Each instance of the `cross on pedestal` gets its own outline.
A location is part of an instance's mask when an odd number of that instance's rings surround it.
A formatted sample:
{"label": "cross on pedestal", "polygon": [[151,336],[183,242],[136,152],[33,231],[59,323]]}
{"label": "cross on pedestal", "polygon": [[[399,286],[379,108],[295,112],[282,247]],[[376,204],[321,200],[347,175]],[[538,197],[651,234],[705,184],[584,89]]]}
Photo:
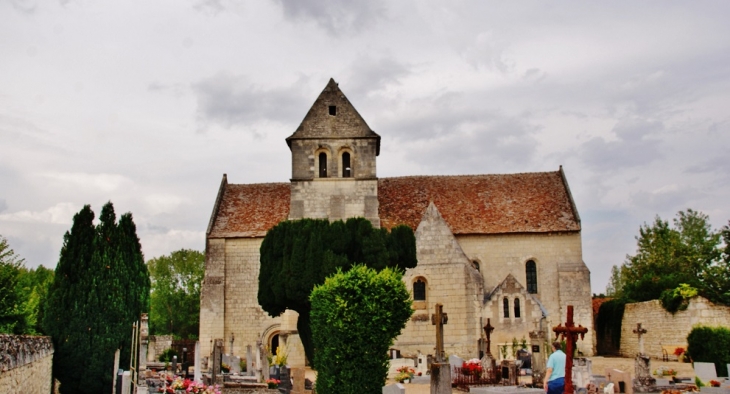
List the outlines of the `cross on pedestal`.
{"label": "cross on pedestal", "polygon": [[490,351],[491,345],[491,334],[494,330],[494,329],[493,325],[492,327],[490,321],[492,319],[488,318],[488,320],[487,324],[483,328],[485,332],[486,336],[486,354],[490,355],[491,358],[491,349]]}
{"label": "cross on pedestal", "polygon": [[553,330],[556,334],[556,339],[562,336],[566,343],[565,385],[564,392],[566,394],[573,394],[574,390],[572,382],[572,375],[573,355],[578,336],[579,335],[582,340],[589,329],[580,325],[576,327],[573,320],[573,305],[567,305],[567,320],[565,326],[559,325],[553,328]]}
{"label": "cross on pedestal", "polygon": [[642,328],[642,324],[641,323],[637,323],[637,328],[633,330],[633,333],[637,334],[638,336],[639,351],[639,355],[644,355],[644,343],[643,334],[647,334],[647,330]]}
{"label": "cross on pedestal", "polygon": [[432,325],[436,325],[436,362],[440,363],[444,363],[444,344],[443,325],[448,323],[448,317],[446,313],[443,313],[443,304],[437,303],[435,307],[435,313],[431,315]]}

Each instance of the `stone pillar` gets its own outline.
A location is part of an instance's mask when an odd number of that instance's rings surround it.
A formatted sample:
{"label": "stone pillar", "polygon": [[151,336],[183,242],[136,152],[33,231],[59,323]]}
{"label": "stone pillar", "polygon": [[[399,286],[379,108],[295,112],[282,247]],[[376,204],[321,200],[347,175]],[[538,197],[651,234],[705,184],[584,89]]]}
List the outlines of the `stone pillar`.
{"label": "stone pillar", "polygon": [[149,319],[147,313],[142,313],[140,321],[140,341],[138,362],[139,382],[141,384],[145,382],[144,373],[147,368],[147,356],[149,340]]}
{"label": "stone pillar", "polygon": [[448,363],[431,363],[431,370],[430,394],[451,394],[452,392],[451,365]]}
{"label": "stone pillar", "polygon": [[255,366],[252,352],[251,345],[247,345],[246,348],[246,364],[247,362],[246,376],[254,376],[254,366]]}
{"label": "stone pillar", "polygon": [[196,340],[195,349],[195,360],[194,377],[194,381],[199,382],[203,381],[202,380],[202,366],[201,357],[200,350],[201,352],[200,342]]}
{"label": "stone pillar", "polygon": [[213,384],[218,383],[218,377],[221,373],[221,366],[223,343],[223,339],[215,339],[214,344],[212,356],[212,380]]}
{"label": "stone pillar", "polygon": [[546,366],[547,350],[545,347],[547,343],[546,332],[539,330],[529,332],[531,346],[530,351],[531,351],[532,377],[533,386],[537,387],[543,385]]}

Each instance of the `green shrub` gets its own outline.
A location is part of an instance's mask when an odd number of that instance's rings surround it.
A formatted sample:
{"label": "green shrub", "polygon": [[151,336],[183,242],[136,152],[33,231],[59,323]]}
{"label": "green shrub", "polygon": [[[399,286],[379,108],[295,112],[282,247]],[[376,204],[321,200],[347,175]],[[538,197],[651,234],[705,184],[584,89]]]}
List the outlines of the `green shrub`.
{"label": "green shrub", "polygon": [[698,290],[685,283],[681,283],[677,288],[669,290],[664,290],[661,294],[659,299],[664,309],[673,314],[680,310],[686,310],[689,304],[690,299],[698,295]]}
{"label": "green shrub", "polygon": [[595,327],[597,336],[597,350],[599,354],[617,354],[620,347],[621,333],[621,328],[622,320],[626,303],[625,299],[614,299],[604,302],[600,305]]}
{"label": "green shrub", "polygon": [[693,361],[698,362],[710,362],[715,364],[716,371],[718,376],[727,376],[727,364],[730,363],[730,328],[722,327],[695,326],[687,337],[688,347],[687,352]]}
{"label": "green shrub", "polygon": [[388,351],[412,314],[410,294],[402,280],[402,273],[389,268],[378,272],[363,265],[356,265],[347,272],[339,271],[313,290],[310,298],[312,306],[311,315],[311,324],[315,354],[315,362],[318,371],[317,390],[318,394],[380,394],[386,379],[389,365]]}
{"label": "green shrub", "polygon": [[170,348],[168,348],[160,354],[159,359],[160,362],[171,362],[173,358],[173,356],[177,356],[179,361],[181,359],[180,358],[178,354],[174,349]]}

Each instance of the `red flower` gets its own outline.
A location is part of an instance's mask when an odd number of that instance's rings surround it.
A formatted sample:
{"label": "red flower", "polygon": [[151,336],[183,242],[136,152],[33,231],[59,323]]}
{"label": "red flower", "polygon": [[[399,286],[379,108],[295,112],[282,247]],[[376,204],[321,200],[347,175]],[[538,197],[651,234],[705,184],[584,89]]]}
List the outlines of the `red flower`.
{"label": "red flower", "polygon": [[674,350],[674,355],[678,356],[682,355],[685,351],[685,349],[679,347]]}

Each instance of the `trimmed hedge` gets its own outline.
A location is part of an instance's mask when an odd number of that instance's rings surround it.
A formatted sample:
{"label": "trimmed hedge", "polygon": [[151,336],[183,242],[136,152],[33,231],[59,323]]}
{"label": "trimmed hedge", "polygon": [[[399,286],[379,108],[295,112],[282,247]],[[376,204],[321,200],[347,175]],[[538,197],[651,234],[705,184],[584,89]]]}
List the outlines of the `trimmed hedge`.
{"label": "trimmed hedge", "polygon": [[727,364],[730,363],[730,328],[722,327],[695,326],[687,337],[688,347],[687,353],[694,362],[710,362],[715,364],[717,376],[728,376]]}
{"label": "trimmed hedge", "polygon": [[346,272],[339,271],[313,290],[310,298],[312,306],[311,315],[311,325],[315,349],[315,360],[318,373],[315,391],[320,394],[380,394],[386,380],[389,366],[388,351],[412,314],[410,294],[402,280],[402,274],[390,267],[378,272],[363,265],[357,265]]}

